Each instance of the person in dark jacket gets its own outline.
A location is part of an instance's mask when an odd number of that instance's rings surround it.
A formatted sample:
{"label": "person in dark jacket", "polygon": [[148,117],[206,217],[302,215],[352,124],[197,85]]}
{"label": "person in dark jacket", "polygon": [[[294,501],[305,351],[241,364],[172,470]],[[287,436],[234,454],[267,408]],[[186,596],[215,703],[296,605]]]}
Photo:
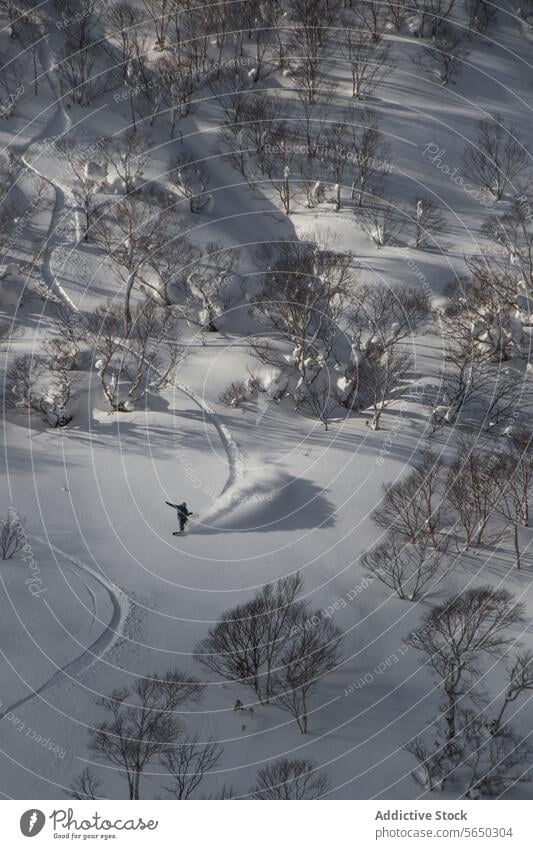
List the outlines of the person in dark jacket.
{"label": "person in dark jacket", "polygon": [[176,509],[180,529],[180,533],[184,533],[187,522],[189,517],[193,515],[193,512],[188,510],[186,502],[177,505],[169,502],[164,502],[169,506]]}

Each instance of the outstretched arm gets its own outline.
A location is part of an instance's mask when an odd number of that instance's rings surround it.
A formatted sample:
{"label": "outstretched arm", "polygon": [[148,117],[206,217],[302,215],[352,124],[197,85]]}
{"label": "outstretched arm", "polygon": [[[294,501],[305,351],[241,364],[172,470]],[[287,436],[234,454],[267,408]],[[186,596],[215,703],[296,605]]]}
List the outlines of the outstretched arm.
{"label": "outstretched arm", "polygon": [[172,507],[172,508],[177,509],[177,505],[171,503],[167,501],[165,501],[165,504]]}

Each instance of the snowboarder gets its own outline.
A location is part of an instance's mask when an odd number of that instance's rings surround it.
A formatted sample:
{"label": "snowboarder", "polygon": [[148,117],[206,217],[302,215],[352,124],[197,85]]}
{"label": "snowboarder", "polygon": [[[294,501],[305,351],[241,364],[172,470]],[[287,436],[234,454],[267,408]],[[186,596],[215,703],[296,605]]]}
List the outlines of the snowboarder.
{"label": "snowboarder", "polygon": [[193,512],[188,510],[186,502],[177,505],[169,502],[164,502],[169,506],[176,509],[180,528],[179,532],[175,532],[175,534],[184,534],[187,522],[189,517],[193,515]]}

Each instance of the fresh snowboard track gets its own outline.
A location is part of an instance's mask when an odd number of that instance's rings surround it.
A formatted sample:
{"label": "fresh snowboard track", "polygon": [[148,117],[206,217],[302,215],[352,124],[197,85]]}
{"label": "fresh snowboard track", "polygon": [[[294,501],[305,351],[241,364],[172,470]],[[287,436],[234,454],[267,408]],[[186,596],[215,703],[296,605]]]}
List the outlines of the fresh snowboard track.
{"label": "fresh snowboard track", "polygon": [[68,554],[48,541],[31,534],[31,538],[43,545],[47,546],[54,552],[71,563],[102,586],[106,591],[110,599],[113,609],[111,620],[94,642],[90,645],[73,660],[61,667],[44,683],[0,712],[0,721],[10,712],[14,711],[52,687],[65,677],[72,678],[88,670],[98,662],[122,640],[126,621],[130,608],[127,596],[111,582],[107,578],[101,570],[96,571],[77,558]]}
{"label": "fresh snowboard track", "polygon": [[219,497],[223,495],[234,485],[244,477],[244,459],[240,447],[227,427],[221,422],[219,417],[212,407],[193,391],[188,385],[177,382],[174,382],[174,386],[193,400],[210,420],[217,431],[227,457],[229,470],[228,477]]}

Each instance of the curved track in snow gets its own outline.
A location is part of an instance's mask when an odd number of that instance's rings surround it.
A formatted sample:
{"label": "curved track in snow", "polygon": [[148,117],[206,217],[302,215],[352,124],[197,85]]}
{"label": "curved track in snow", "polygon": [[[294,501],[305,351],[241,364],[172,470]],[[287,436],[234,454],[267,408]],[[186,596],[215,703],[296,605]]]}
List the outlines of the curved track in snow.
{"label": "curved track in snow", "polygon": [[122,639],[124,626],[129,610],[129,604],[127,598],[102,572],[94,570],[77,558],[66,553],[48,541],[32,534],[31,538],[43,545],[47,546],[56,554],[67,560],[103,587],[106,591],[112,604],[113,612],[111,619],[99,636],[73,660],[57,668],[56,672],[45,682],[1,711],[0,720],[4,718],[6,714],[19,708],[53,686],[64,678],[71,678],[87,670],[100,660]]}

